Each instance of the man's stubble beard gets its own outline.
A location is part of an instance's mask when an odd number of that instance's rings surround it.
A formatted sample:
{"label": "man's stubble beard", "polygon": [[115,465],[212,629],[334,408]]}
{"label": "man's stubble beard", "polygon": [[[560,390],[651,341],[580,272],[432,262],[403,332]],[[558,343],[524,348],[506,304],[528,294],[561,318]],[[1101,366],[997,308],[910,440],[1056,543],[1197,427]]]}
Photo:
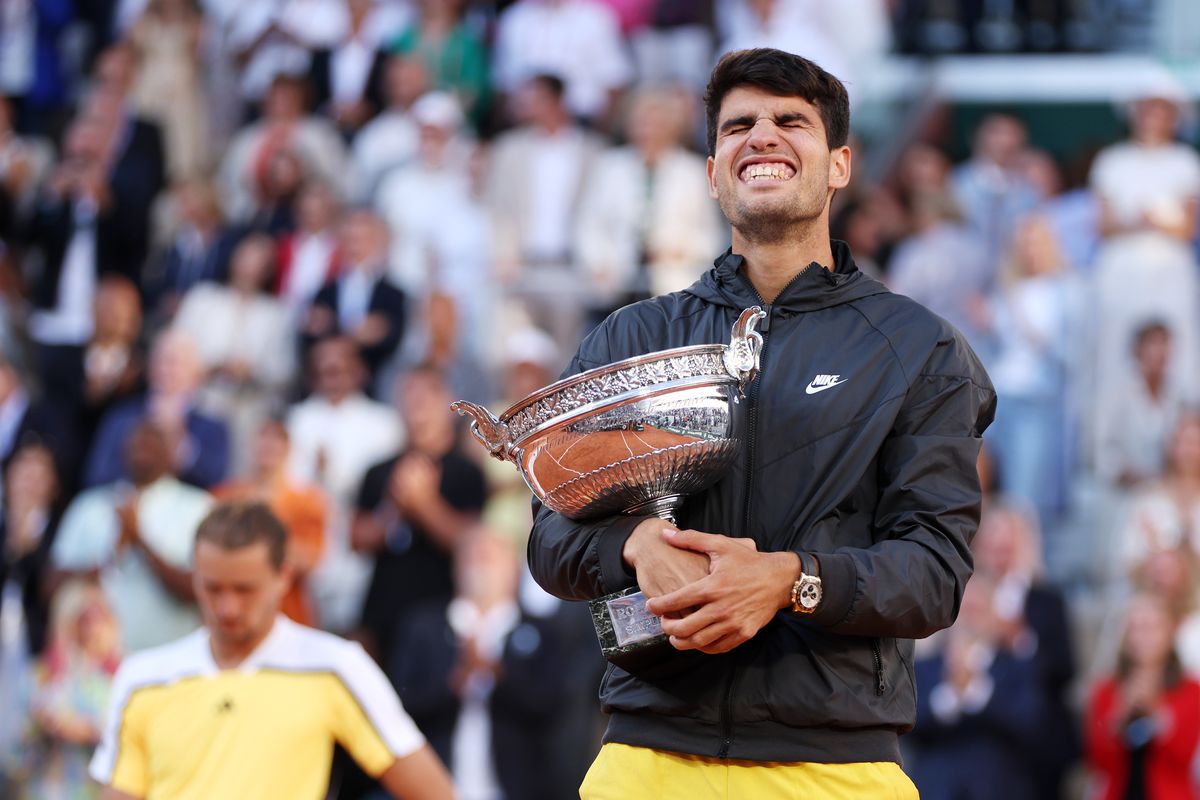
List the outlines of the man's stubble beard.
{"label": "man's stubble beard", "polygon": [[794,197],[782,204],[772,204],[762,209],[754,209],[745,204],[733,190],[718,198],[718,202],[723,214],[745,243],[760,245],[780,242],[794,237],[798,228],[806,228],[821,218],[825,208],[825,196],[817,200],[806,197]]}

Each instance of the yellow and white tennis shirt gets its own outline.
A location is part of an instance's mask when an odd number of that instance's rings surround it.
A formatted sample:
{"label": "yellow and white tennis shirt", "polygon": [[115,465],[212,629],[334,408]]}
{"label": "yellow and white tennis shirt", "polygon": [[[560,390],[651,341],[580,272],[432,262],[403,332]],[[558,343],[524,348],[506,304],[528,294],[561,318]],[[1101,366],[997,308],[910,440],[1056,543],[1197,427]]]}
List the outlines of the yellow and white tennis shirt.
{"label": "yellow and white tennis shirt", "polygon": [[340,743],[368,773],[377,777],[397,759],[417,751],[425,742],[382,672],[358,645],[279,617],[264,642],[236,669],[220,670],[213,660],[207,631],[203,628],[175,642],[130,656],[118,671],[103,739],[89,767],[97,781],[146,800],[225,800],[275,798],[320,800],[326,794],[334,741]]}

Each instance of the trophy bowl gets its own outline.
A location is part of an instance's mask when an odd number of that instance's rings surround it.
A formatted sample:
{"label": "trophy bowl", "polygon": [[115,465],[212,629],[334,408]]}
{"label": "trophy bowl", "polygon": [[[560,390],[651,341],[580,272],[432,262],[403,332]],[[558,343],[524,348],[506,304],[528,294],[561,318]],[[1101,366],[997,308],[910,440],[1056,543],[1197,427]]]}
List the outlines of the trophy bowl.
{"label": "trophy bowl", "polygon": [[[451,408],[472,418],[471,433],[498,459],[513,462],[531,490],[544,505],[572,519],[587,520],[619,513],[656,516],[673,521],[686,495],[709,488],[727,471],[742,449],[734,433],[734,407],[758,371],[762,337],[754,328],[765,313],[758,306],[744,310],[732,328],[730,343],[688,346],[632,357],[562,379],[517,402],[498,417],[476,404],[456,400]],[[662,636],[657,619],[644,610],[644,601],[635,588],[621,594],[619,606],[607,608],[607,621],[595,617],[605,654]],[[601,610],[599,605],[618,596],[593,601],[594,616]],[[604,629],[616,625],[615,638]]]}

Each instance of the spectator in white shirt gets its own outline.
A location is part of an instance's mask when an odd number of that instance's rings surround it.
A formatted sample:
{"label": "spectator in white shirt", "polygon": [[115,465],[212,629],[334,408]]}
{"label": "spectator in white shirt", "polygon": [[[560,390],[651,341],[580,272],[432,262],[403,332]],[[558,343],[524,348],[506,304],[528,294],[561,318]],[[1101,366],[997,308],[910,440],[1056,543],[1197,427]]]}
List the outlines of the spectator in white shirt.
{"label": "spectator in white shirt", "polygon": [[248,467],[252,443],[260,425],[281,401],[294,372],[294,340],[290,319],[283,304],[266,291],[274,272],[275,242],[263,233],[243,238],[232,255],[228,284],[202,283],[187,292],[173,324],[196,341],[198,356],[208,376],[197,401],[201,407],[226,421],[231,436],[232,473],[240,474]]}
{"label": "spectator in white shirt", "polygon": [[1183,411],[1195,398],[1183,389],[1172,356],[1174,338],[1172,330],[1161,322],[1151,321],[1137,331],[1130,345],[1136,365],[1135,378],[1116,391],[1092,397],[1096,434],[1094,462],[1097,473],[1105,482],[1129,489],[1160,475],[1171,433]]}
{"label": "spectator in white shirt", "polygon": [[417,148],[417,126],[410,115],[412,106],[426,91],[429,84],[428,73],[419,58],[392,55],[384,66],[383,87],[386,105],[383,111],[361,128],[353,140],[347,194],[352,201],[365,202],[372,198],[383,176],[391,170],[404,165],[416,156]]}
{"label": "spectator in white shirt", "polygon": [[566,87],[566,103],[572,114],[582,119],[603,120],[608,114],[620,89],[631,81],[632,70],[616,17],[609,8],[593,0],[519,0],[501,13],[497,27],[494,57],[494,82],[501,92],[514,93],[528,80],[540,74],[560,75]]}
{"label": "spectator in white shirt", "polygon": [[1153,318],[1168,323],[1173,335],[1172,371],[1189,392],[1200,387],[1200,280],[1192,247],[1200,204],[1200,157],[1191,146],[1175,140],[1184,93],[1172,81],[1149,87],[1130,110],[1131,138],[1103,149],[1093,163],[1089,183],[1100,202],[1102,242],[1095,264],[1096,319],[1104,322],[1095,329],[1093,356],[1096,368],[1095,393],[1104,397],[1121,391],[1134,377],[1127,345],[1136,329]]}
{"label": "spectator in white shirt", "polygon": [[660,294],[685,288],[695,281],[722,244],[721,221],[718,207],[708,195],[705,160],[681,146],[690,119],[688,97],[673,89],[642,89],[633,96],[626,127],[629,145],[608,150],[594,161],[586,181],[576,226],[579,262],[601,302],[620,302],[630,292]]}
{"label": "spectator in white shirt", "polygon": [[323,627],[346,631],[356,621],[370,575],[370,563],[350,552],[348,534],[349,512],[366,469],[400,450],[405,439],[401,422],[391,406],[369,399],[363,392],[367,374],[356,343],[347,336],[335,336],[318,342],[311,351],[310,360],[314,393],[289,411],[286,425],[292,444],[290,471],[295,478],[323,487],[332,504],[326,552],[308,584]]}
{"label": "spectator in white shirt", "polygon": [[[496,303],[489,259],[491,233],[488,213],[479,190],[479,155],[466,130],[466,119],[458,100],[447,92],[430,92],[413,105],[412,116],[419,126],[419,156],[411,163],[390,173],[381,184],[375,204],[393,232],[391,266],[396,283],[402,286],[422,316],[432,292],[442,293],[453,301],[459,322],[456,339],[477,357],[489,343],[491,317]],[[429,342],[418,341],[429,326],[418,322],[411,327],[416,336],[406,341],[405,355],[410,364],[428,360]]]}
{"label": "spectator in white shirt", "polygon": [[514,296],[525,303],[537,323],[565,342],[578,337],[580,315],[588,290],[573,269],[573,237],[578,206],[587,172],[604,143],[575,124],[563,100],[564,83],[552,75],[540,75],[528,81],[516,97],[516,108],[523,124],[498,138],[493,148],[488,185],[488,202],[493,224],[494,260],[500,277]]}
{"label": "spectator in white shirt", "polygon": [[[770,47],[801,55],[813,61],[845,82],[852,102],[857,101],[858,65],[838,40],[839,20],[835,10],[839,3],[827,3],[820,0],[726,0],[718,5],[717,22],[724,35],[717,49],[718,55],[732,51],[751,48]],[[870,14],[862,13],[856,21],[861,30],[868,29],[873,21]],[[878,4],[878,0],[866,0],[872,4]],[[860,0],[854,5],[863,6]]]}
{"label": "spectator in white shirt", "polygon": [[86,573],[96,571],[119,623],[125,652],[132,653],[173,640],[193,630],[199,624],[190,577],[190,563],[194,531],[212,504],[208,493],[179,482],[172,473],[169,439],[155,423],[145,419],[134,428],[125,445],[125,462],[128,480],[91,488],[78,496],[66,510],[51,552],[52,565],[61,573]]}

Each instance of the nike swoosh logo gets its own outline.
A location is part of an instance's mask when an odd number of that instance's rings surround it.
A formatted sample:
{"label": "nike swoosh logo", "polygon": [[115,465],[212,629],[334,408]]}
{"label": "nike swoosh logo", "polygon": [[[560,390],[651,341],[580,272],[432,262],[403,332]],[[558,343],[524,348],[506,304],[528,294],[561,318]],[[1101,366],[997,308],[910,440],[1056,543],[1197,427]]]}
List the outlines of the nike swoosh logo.
{"label": "nike swoosh logo", "polygon": [[827,384],[820,386],[814,386],[811,382],[805,389],[806,394],[810,395],[815,394],[840,385],[848,381],[848,378],[836,382]]}

